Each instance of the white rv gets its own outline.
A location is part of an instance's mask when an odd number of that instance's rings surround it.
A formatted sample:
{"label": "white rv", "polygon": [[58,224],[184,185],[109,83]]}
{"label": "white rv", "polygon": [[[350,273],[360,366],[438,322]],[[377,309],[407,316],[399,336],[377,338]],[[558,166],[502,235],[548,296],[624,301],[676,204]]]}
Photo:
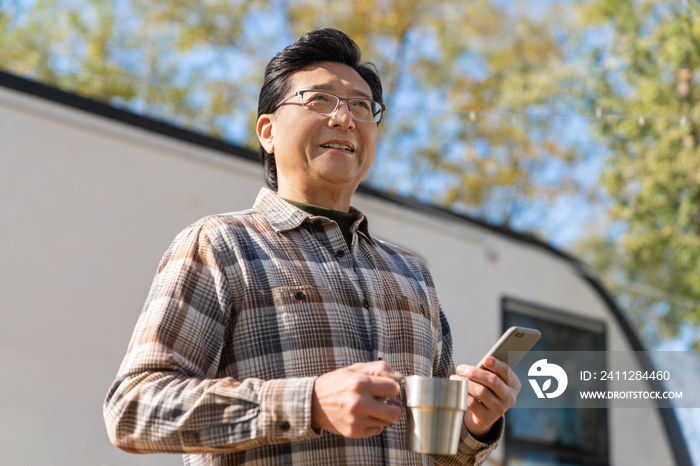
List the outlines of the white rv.
{"label": "white rv", "polygon": [[[0,218],[2,322],[0,329],[0,448],[3,465],[182,465],[179,455],[132,456],[109,444],[102,419],[102,402],[120,363],[161,256],[177,232],[204,215],[250,208],[263,182],[261,167],[254,152],[5,73],[0,73]],[[508,326],[518,323],[545,329],[544,350],[643,350],[629,322],[597,279],[577,260],[535,239],[362,185],[352,204],[367,214],[372,234],[415,252],[428,263],[455,338],[455,362],[475,364]],[[508,418],[506,437],[487,465],[692,465],[673,409],[662,409],[651,400],[646,408],[590,410],[576,417],[553,409]],[[643,358],[635,362],[641,370],[653,367]]]}

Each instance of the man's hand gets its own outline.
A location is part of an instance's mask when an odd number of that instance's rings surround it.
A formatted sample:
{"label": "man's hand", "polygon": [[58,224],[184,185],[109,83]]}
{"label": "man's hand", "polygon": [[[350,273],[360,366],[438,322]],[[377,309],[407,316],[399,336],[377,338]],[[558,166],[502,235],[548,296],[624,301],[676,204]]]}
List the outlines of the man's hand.
{"label": "man's hand", "polygon": [[465,425],[469,431],[473,435],[478,437],[487,434],[495,422],[504,415],[506,411],[514,405],[521,386],[519,379],[506,363],[489,356],[484,363],[487,370],[468,365],[460,365],[457,369],[458,374],[449,377],[454,380],[461,380],[468,379],[468,389],[469,395],[464,420]]}
{"label": "man's hand", "polygon": [[400,387],[395,379],[403,377],[382,360],[377,362],[359,363],[327,373],[317,378],[314,384],[312,407],[312,427],[323,429],[336,434],[351,438],[363,438],[380,434],[386,426],[398,421],[401,417],[403,408],[395,397],[399,395]]}

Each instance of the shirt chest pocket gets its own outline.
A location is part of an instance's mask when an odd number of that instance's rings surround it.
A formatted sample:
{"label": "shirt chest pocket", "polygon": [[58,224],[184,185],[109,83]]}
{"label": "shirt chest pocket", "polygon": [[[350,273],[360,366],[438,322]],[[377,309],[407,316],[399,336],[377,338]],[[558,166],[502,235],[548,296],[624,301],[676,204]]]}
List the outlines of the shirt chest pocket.
{"label": "shirt chest pocket", "polygon": [[272,289],[272,297],[274,304],[273,315],[267,316],[273,319],[276,334],[279,340],[279,346],[284,355],[287,376],[297,377],[317,375],[354,363],[352,356],[354,347],[363,346],[362,339],[366,333],[362,319],[330,290],[306,285],[276,287]]}

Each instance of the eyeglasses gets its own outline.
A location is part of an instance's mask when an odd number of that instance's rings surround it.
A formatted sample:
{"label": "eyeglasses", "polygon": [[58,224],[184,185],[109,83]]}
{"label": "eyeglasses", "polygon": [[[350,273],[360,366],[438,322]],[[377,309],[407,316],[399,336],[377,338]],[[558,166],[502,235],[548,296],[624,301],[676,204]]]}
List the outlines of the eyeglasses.
{"label": "eyeglasses", "polygon": [[301,96],[301,107],[310,112],[322,115],[329,115],[335,112],[339,105],[340,101],[345,101],[353,118],[360,121],[380,123],[385,107],[383,104],[368,99],[358,98],[345,99],[324,91],[306,90],[300,90],[280,102],[275,106],[275,110],[288,101],[298,95]]}

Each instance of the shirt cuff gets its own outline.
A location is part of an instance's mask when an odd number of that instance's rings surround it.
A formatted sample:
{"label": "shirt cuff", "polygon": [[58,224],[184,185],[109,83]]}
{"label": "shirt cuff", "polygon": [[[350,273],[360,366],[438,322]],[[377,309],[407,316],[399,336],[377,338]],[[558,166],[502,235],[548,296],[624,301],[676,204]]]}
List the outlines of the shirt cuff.
{"label": "shirt cuff", "polygon": [[469,459],[474,462],[469,464],[481,464],[498,445],[503,434],[504,430],[504,417],[501,417],[492,427],[487,436],[481,440],[474,438],[463,423],[460,435],[460,443],[457,455],[459,459],[465,462]]}
{"label": "shirt cuff", "polygon": [[316,377],[307,377],[305,378],[275,379],[265,382],[260,396],[262,436],[273,443],[277,440],[281,442],[285,442],[316,438],[321,435],[311,427],[312,397],[314,384]]}

